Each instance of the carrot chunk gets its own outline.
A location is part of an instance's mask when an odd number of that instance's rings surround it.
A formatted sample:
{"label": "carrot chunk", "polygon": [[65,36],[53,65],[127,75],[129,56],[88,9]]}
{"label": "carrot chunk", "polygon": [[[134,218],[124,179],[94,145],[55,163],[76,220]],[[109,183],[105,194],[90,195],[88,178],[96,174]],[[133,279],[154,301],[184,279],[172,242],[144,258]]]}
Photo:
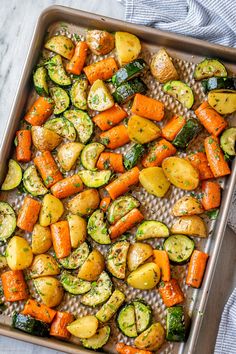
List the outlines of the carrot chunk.
{"label": "carrot chunk", "polygon": [[160,267],[161,271],[161,277],[162,281],[170,281],[171,277],[171,273],[170,266],[169,258],[167,252],[163,250],[155,250],[153,251],[154,257],[154,262]]}
{"label": "carrot chunk", "polygon": [[34,163],[39,171],[42,177],[45,184],[48,188],[52,187],[54,184],[63,179],[63,177],[54,159],[49,151],[43,151],[40,156],[38,156],[34,159]]}
{"label": "carrot chunk", "polygon": [[41,207],[41,203],[38,201],[28,196],[26,196],[20,209],[17,220],[17,226],[21,229],[25,231],[32,232],[35,224],[36,224]]}
{"label": "carrot chunk", "polygon": [[77,43],[75,49],[74,54],[70,61],[66,66],[66,71],[72,74],[76,75],[80,75],[84,66],[87,56],[88,50],[88,46],[86,42],[82,41],[81,41]]}
{"label": "carrot chunk", "polygon": [[115,104],[115,105],[108,109],[98,114],[93,118],[93,122],[103,131],[109,130],[112,127],[118,124],[126,117],[127,117],[127,112],[123,109],[117,104]]}
{"label": "carrot chunk", "polygon": [[127,214],[119,220],[113,225],[109,228],[110,238],[113,239],[114,239],[120,236],[124,233],[129,230],[136,224],[140,222],[144,219],[144,217],[140,211],[137,209],[135,208],[132,210]]}
{"label": "carrot chunk", "polygon": [[188,155],[186,158],[193,166],[195,168],[199,171],[199,176],[200,180],[204,180],[209,179],[214,177],[209,165],[206,154],[202,152],[198,152]]}
{"label": "carrot chunk", "polygon": [[96,165],[99,170],[110,169],[115,172],[122,173],[126,172],[125,171],[123,164],[123,155],[119,153],[105,152],[103,153],[101,153],[97,162],[97,165]]}
{"label": "carrot chunk", "polygon": [[83,71],[84,71],[91,85],[98,79],[103,80],[109,80],[118,69],[118,67],[114,58],[110,57],[105,59],[104,59],[94,63],[88,66],[84,67]]}
{"label": "carrot chunk", "polygon": [[20,130],[16,132],[16,140],[17,144],[16,149],[16,157],[17,161],[22,162],[29,162],[31,159],[31,142],[32,144],[31,131],[29,130]]}
{"label": "carrot chunk", "polygon": [[164,104],[161,102],[157,100],[138,93],[135,96],[131,110],[131,112],[140,116],[156,121],[161,121],[164,117]]}
{"label": "carrot chunk", "polygon": [[228,124],[227,123],[223,117],[216,111],[211,107],[207,101],[204,101],[198,108],[195,112],[196,116],[197,116],[201,123],[210,134],[217,136],[226,128]]}
{"label": "carrot chunk", "polygon": [[19,301],[27,299],[28,295],[27,285],[24,279],[23,272],[20,270],[9,270],[11,271],[4,272],[1,276],[2,284],[5,300],[11,302]]}
{"label": "carrot chunk", "polygon": [[221,199],[221,195],[220,186],[218,182],[214,181],[203,181],[202,186],[202,190],[203,196],[201,201],[203,206],[205,210],[209,210],[211,209],[218,208],[220,205]]}
{"label": "carrot chunk", "polygon": [[31,316],[43,322],[47,323],[51,323],[56,314],[56,311],[43,304],[39,303],[33,299],[28,299],[21,314]]}
{"label": "carrot chunk", "polygon": [[80,175],[75,174],[75,175],[67,177],[59,181],[51,187],[51,191],[54,196],[59,199],[61,199],[66,198],[83,190],[83,184],[81,178],[78,176]]}
{"label": "carrot chunk", "polygon": [[195,288],[199,288],[201,285],[206,266],[209,255],[195,249],[191,257],[188,269],[186,284],[190,286]]}
{"label": "carrot chunk", "polygon": [[130,141],[127,128],[123,125],[119,125],[119,126],[114,127],[111,129],[106,131],[101,134],[100,135],[101,142],[108,148],[111,149],[115,149],[124,145]]}
{"label": "carrot chunk", "polygon": [[50,98],[40,96],[36,101],[35,101],[25,116],[24,119],[33,126],[40,126],[53,114],[54,106],[54,101]]}
{"label": "carrot chunk", "polygon": [[176,136],[180,131],[182,129],[186,122],[186,119],[182,116],[174,115],[167,123],[162,129],[162,136],[166,139],[172,141],[173,141]]}
{"label": "carrot chunk", "polygon": [[165,158],[176,154],[176,148],[168,141],[164,139],[161,139],[152,146],[146,156],[143,158],[142,163],[144,167],[149,167],[160,166]]}
{"label": "carrot chunk", "polygon": [[55,252],[58,259],[66,257],[70,254],[71,250],[71,246],[70,235],[69,226],[67,221],[60,221],[58,222],[50,225],[52,238],[53,246]]}
{"label": "carrot chunk", "polygon": [[99,206],[101,210],[104,210],[102,211],[106,212],[110,204],[111,200],[111,198],[109,197],[105,197],[101,200],[100,205],[101,206]]}
{"label": "carrot chunk", "polygon": [[175,279],[170,279],[172,280],[166,282],[162,282],[159,288],[159,292],[166,307],[170,307],[180,303],[184,301],[184,295],[178,284],[177,280]]}
{"label": "carrot chunk", "polygon": [[60,338],[67,339],[69,339],[71,334],[69,332],[67,329],[67,326],[74,320],[74,316],[72,314],[65,312],[61,312],[57,311],[56,314],[56,315],[51,325],[50,331],[50,335]]}
{"label": "carrot chunk", "polygon": [[212,172],[215,178],[221,177],[230,174],[230,169],[227,162],[225,161],[223,152],[222,151],[219,144],[218,138],[215,136],[210,136],[206,138],[205,139],[204,143],[207,159],[208,161]]}

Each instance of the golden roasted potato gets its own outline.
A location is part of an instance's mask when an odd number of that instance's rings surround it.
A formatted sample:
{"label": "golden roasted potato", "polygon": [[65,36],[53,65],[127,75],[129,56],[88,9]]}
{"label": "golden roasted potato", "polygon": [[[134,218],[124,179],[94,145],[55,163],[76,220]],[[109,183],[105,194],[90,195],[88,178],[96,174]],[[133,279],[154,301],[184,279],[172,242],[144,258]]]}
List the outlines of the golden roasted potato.
{"label": "golden roasted potato", "polygon": [[158,126],[151,121],[145,118],[141,117],[137,115],[134,115],[129,118],[128,123],[128,134],[130,139],[138,143],[143,144],[147,143],[156,139],[161,136],[161,131]]}
{"label": "golden roasted potato", "polygon": [[230,90],[222,89],[220,90],[213,90],[208,93],[208,101],[210,105],[211,106],[218,112],[221,114],[230,114],[236,111],[236,94],[235,90]]}
{"label": "golden roasted potato", "polygon": [[116,32],[115,35],[115,43],[117,54],[118,59],[120,66],[122,66],[136,59],[141,51],[141,44],[138,38],[134,35],[130,33],[126,32]]}
{"label": "golden roasted potato", "polygon": [[108,88],[102,80],[98,79],[92,85],[89,92],[87,101],[88,103],[88,107],[93,110],[100,111],[104,111],[110,108],[114,105],[114,100]]}
{"label": "golden roasted potato", "polygon": [[97,332],[98,326],[98,321],[96,317],[92,315],[88,315],[79,318],[71,323],[67,326],[67,330],[73,335],[80,338],[91,338]]}
{"label": "golden roasted potato", "polygon": [[158,350],[161,347],[165,340],[165,331],[163,327],[160,323],[154,323],[147,329],[143,332],[135,339],[134,343],[137,348],[145,350],[154,351]]}
{"label": "golden roasted potato", "polygon": [[41,224],[35,224],[32,234],[32,243],[31,248],[32,246],[32,252],[35,254],[41,254],[46,252],[50,249],[52,245],[51,232],[49,227],[45,227],[40,225]]}
{"label": "golden roasted potato", "polygon": [[33,254],[30,246],[27,241],[27,240],[22,237],[18,236],[13,236],[9,242],[6,249],[6,257],[7,263],[10,269],[13,270],[22,270],[27,268],[31,265],[33,258]]}
{"label": "golden roasted potato", "polygon": [[67,220],[69,225],[70,232],[70,236],[71,244],[72,248],[77,248],[79,244],[84,242],[86,238],[87,232],[87,224],[85,220],[81,216],[77,215],[70,214],[67,216]]}
{"label": "golden roasted potato", "polygon": [[137,242],[135,243],[130,245],[127,258],[127,262],[129,271],[131,271],[131,272],[135,270],[149,258],[153,255],[153,249],[151,245],[145,243]]}
{"label": "golden roasted potato", "polygon": [[197,188],[199,183],[199,174],[197,170],[193,167],[191,163],[183,158],[182,158],[174,156],[167,158],[163,161],[162,166],[164,173],[170,182],[177,187],[184,190],[193,190]]}
{"label": "golden roasted potato", "polygon": [[44,227],[54,223],[58,221],[58,220],[62,215],[64,211],[64,207],[61,201],[57,198],[50,194],[46,194],[43,199],[39,217],[39,224]]}
{"label": "golden roasted potato", "polygon": [[103,55],[107,54],[114,49],[115,45],[115,40],[113,35],[106,31],[102,30],[88,30],[86,36],[86,41],[92,53],[96,54],[97,55]]}
{"label": "golden roasted potato", "polygon": [[137,268],[137,269],[130,273],[127,279],[127,283],[134,288],[142,290],[147,290],[152,289],[157,285],[160,280],[160,269],[157,264],[153,262],[149,262],[142,265]]}
{"label": "golden roasted potato", "polygon": [[179,199],[174,205],[172,209],[172,214],[175,216],[191,215],[195,215],[200,214],[204,212],[203,208],[200,202],[195,198],[191,196],[187,195]]}
{"label": "golden roasted potato", "polygon": [[84,145],[78,142],[69,142],[60,146],[58,149],[57,155],[59,163],[61,166],[65,171],[70,171],[74,166],[76,162],[79,157],[81,152],[84,147]]}
{"label": "golden roasted potato", "polygon": [[51,255],[47,254],[40,254],[35,257],[31,266],[31,276],[32,278],[36,278],[44,276],[51,276],[60,274],[60,270],[56,261]]}
{"label": "golden roasted potato", "polygon": [[78,275],[78,277],[84,280],[90,281],[94,281],[98,279],[99,276],[105,268],[105,263],[103,255],[96,249],[94,249],[89,255],[88,257],[79,270]]}
{"label": "golden roasted potato", "polygon": [[204,238],[207,237],[207,228],[205,223],[203,219],[200,217],[196,215],[191,215],[193,216],[185,216],[179,217],[177,221],[175,221],[171,228],[171,233],[176,234],[180,234],[187,235],[196,236]]}
{"label": "golden roasted potato", "polygon": [[53,307],[57,306],[61,303],[64,293],[64,291],[60,282],[55,278],[51,276],[43,276],[45,277],[40,277],[33,280],[33,282],[37,292],[39,295],[42,301],[45,305],[49,307]]}
{"label": "golden roasted potato", "polygon": [[152,58],[152,59],[150,67],[152,75],[161,83],[166,83],[167,81],[174,80],[178,80],[178,74],[175,67],[174,66],[172,60],[164,48],[161,48]]}
{"label": "golden roasted potato", "polygon": [[167,179],[161,167],[149,167],[142,170],[141,169],[139,176],[139,180],[142,185],[146,190],[149,193],[154,195],[158,197],[164,197],[170,186],[170,182]]}
{"label": "golden roasted potato", "polygon": [[50,38],[49,38],[44,46],[47,49],[60,55],[69,60],[71,59],[74,53],[74,45],[71,39],[63,35],[58,35]]}
{"label": "golden roasted potato", "polygon": [[97,190],[95,189],[87,189],[74,197],[69,201],[68,206],[69,211],[73,214],[86,215],[90,215],[94,210],[98,208],[100,200],[99,194]]}
{"label": "golden roasted potato", "polygon": [[55,149],[61,142],[62,140],[61,136],[56,133],[53,131],[41,126],[32,126],[31,132],[32,134],[32,139],[33,143],[37,150],[42,151],[51,151]]}

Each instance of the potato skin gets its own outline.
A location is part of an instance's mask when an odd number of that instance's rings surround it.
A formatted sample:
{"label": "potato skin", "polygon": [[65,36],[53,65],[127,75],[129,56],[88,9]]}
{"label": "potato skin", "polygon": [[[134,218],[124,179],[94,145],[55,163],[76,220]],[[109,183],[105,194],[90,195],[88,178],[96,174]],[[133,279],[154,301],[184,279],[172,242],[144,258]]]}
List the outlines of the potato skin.
{"label": "potato skin", "polygon": [[143,332],[135,339],[134,343],[137,348],[151,351],[155,351],[159,349],[164,342],[165,340],[165,331],[161,324],[159,323],[153,323],[148,329]]}
{"label": "potato skin", "polygon": [[181,234],[185,235],[196,236],[204,238],[207,237],[207,228],[205,223],[203,219],[197,215],[194,215],[190,216],[183,216],[178,218],[174,223],[171,228],[171,232],[174,234]]}
{"label": "potato skin", "polygon": [[201,204],[197,199],[193,197],[188,195],[181,198],[175,203],[172,209],[172,214],[175,216],[191,215],[195,215],[200,214],[204,212],[203,208]]}
{"label": "potato skin", "polygon": [[41,277],[34,279],[34,285],[37,291],[40,296],[42,301],[45,305],[49,307],[53,307],[57,306],[61,303],[64,293],[64,291],[60,282],[55,278],[51,276],[44,276],[46,277]]}
{"label": "potato skin", "polygon": [[59,163],[64,170],[66,171],[70,171],[74,166],[76,162],[79,157],[84,145],[78,142],[69,142],[62,145],[58,148],[58,152],[57,155]]}
{"label": "potato skin", "polygon": [[49,227],[45,227],[40,225],[41,224],[35,224],[32,234],[32,243],[31,248],[32,246],[32,252],[35,254],[40,254],[44,253],[48,251],[52,245],[51,232]]}
{"label": "potato skin", "polygon": [[85,241],[87,233],[87,224],[85,220],[81,216],[77,215],[70,214],[67,216],[67,220],[69,224],[70,233],[71,247],[73,248],[77,248],[79,244],[83,243]]}
{"label": "potato skin", "polygon": [[13,270],[22,270],[27,268],[31,265],[33,258],[33,254],[31,248],[28,243],[27,240],[22,237],[18,236],[13,236],[9,242],[6,249],[6,257],[7,263],[10,269]]}
{"label": "potato skin", "polygon": [[128,125],[128,134],[130,139],[138,143],[143,144],[147,143],[156,139],[161,136],[161,131],[156,124],[155,124],[151,121],[145,118],[141,117],[137,115],[134,115],[129,118]]}
{"label": "potato skin", "polygon": [[152,58],[152,59],[150,67],[152,75],[161,83],[166,83],[167,81],[174,80],[178,80],[178,74],[173,64],[171,59],[164,48],[161,48]]}
{"label": "potato skin", "polygon": [[51,255],[47,254],[40,254],[42,255],[38,255],[35,257],[31,266],[31,277],[34,278],[45,276],[51,276],[60,274],[60,270],[56,261]]}
{"label": "potato skin", "polygon": [[73,322],[68,325],[67,328],[68,331],[75,336],[81,338],[88,338],[92,337],[96,333],[98,326],[98,321],[96,317],[92,315],[88,315],[79,318]]}
{"label": "potato skin", "polygon": [[32,134],[32,139],[33,143],[37,150],[42,151],[51,151],[53,150],[61,143],[62,139],[58,134],[53,131],[48,129],[41,126],[32,126],[31,132]]}
{"label": "potato skin", "polygon": [[141,44],[138,38],[134,35],[130,33],[126,32],[116,32],[115,35],[115,43],[118,59],[120,66],[122,66],[136,59],[138,56],[141,50]]}
{"label": "potato skin", "polygon": [[79,270],[78,275],[78,277],[84,280],[90,281],[94,281],[98,279],[99,276],[105,268],[105,261],[103,256],[98,250],[94,249],[89,255],[87,259],[83,264]]}
{"label": "potato skin", "polygon": [[64,211],[64,207],[61,201],[57,198],[50,194],[46,194],[43,199],[42,206],[40,212],[39,218],[39,222],[41,226],[48,226],[53,223],[57,222],[59,218],[60,218]]}
{"label": "potato skin", "polygon": [[97,55],[103,55],[107,54],[114,49],[115,45],[115,40],[113,35],[106,31],[100,30],[89,30],[88,32],[87,30],[86,41],[91,51],[91,52]]}
{"label": "potato skin", "polygon": [[127,283],[131,286],[137,289],[145,290],[149,290],[154,288],[158,283],[160,280],[160,269],[155,262],[151,262],[150,263],[146,263],[138,267],[137,269],[130,273],[127,279]]}
{"label": "potato skin", "polygon": [[87,189],[77,195],[69,201],[68,206],[69,211],[73,214],[84,215],[90,215],[99,205],[100,199],[98,191],[95,189]]}
{"label": "potato skin", "polygon": [[130,245],[127,258],[127,262],[129,271],[131,271],[131,272],[135,270],[142,264],[150,257],[153,255],[153,250],[152,246],[146,243],[139,242],[135,242],[135,243]]}
{"label": "potato skin", "polygon": [[140,182],[147,192],[154,195],[158,197],[164,197],[170,186],[170,182],[167,179],[161,167],[147,167],[149,168],[145,168],[140,172],[139,177]]}

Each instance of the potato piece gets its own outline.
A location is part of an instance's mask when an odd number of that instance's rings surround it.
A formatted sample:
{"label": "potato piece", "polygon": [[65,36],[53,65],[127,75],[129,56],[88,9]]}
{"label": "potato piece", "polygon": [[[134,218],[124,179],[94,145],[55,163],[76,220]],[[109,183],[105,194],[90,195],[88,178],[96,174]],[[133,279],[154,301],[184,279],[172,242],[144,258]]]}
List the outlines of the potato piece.
{"label": "potato piece", "polygon": [[140,172],[139,176],[139,180],[142,185],[146,190],[149,193],[154,195],[158,197],[164,197],[170,186],[170,182],[167,179],[161,167],[147,167],[149,168],[145,168]]}
{"label": "potato piece", "polygon": [[38,255],[35,257],[31,266],[31,276],[32,278],[36,278],[44,276],[51,276],[60,274],[60,270],[56,261],[51,255],[47,254],[40,254],[42,255]]}
{"label": "potato piece", "polygon": [[44,253],[48,251],[52,245],[51,232],[49,227],[45,227],[40,225],[41,224],[36,224],[34,227],[32,234],[32,243],[31,248],[32,246],[32,252],[35,254],[40,254]]}
{"label": "potato piece", "polygon": [[42,277],[34,279],[33,282],[37,292],[39,295],[42,301],[45,305],[49,307],[53,307],[57,306],[61,303],[64,293],[64,292],[63,288],[60,282],[55,278],[51,276],[44,276],[46,277]]}
{"label": "potato piece", "polygon": [[161,83],[166,83],[167,81],[174,80],[178,80],[178,74],[175,67],[174,66],[171,57],[169,56],[164,48],[161,48],[152,58],[152,59],[150,67],[152,75]]}
{"label": "potato piece", "polygon": [[194,168],[190,162],[182,158],[173,156],[175,157],[170,157],[165,159],[162,164],[163,171],[170,182],[177,187],[184,190],[193,190],[197,188],[199,183],[199,175],[198,171]]}
{"label": "potato piece", "polygon": [[90,109],[98,111],[104,111],[110,108],[114,105],[114,100],[110,92],[105,84],[102,80],[98,79],[92,85],[89,92],[88,97],[88,105]]}
{"label": "potato piece", "polygon": [[118,59],[120,66],[122,66],[136,59],[141,51],[141,44],[138,38],[134,35],[130,33],[126,32],[116,32],[115,35],[115,43]]}
{"label": "potato piece", "polygon": [[88,30],[86,36],[86,41],[88,45],[91,52],[97,55],[103,55],[107,54],[114,49],[115,45],[115,40],[113,35],[106,31],[102,30]]}
{"label": "potato piece", "polygon": [[204,212],[203,208],[200,202],[195,198],[191,196],[187,195],[179,199],[174,205],[172,209],[172,213],[174,216],[193,215],[200,214]]}
{"label": "potato piece", "polygon": [[105,263],[103,255],[96,249],[94,249],[89,255],[88,257],[79,270],[78,275],[78,277],[84,280],[90,281],[94,281],[98,279],[99,276],[105,268]]}
{"label": "potato piece", "polygon": [[195,236],[201,237],[203,238],[207,237],[207,228],[205,223],[203,219],[196,215],[192,215],[194,216],[185,216],[179,217],[177,221],[175,221],[171,228],[171,233],[175,234],[179,234]]}
{"label": "potato piece", "polygon": [[143,332],[135,339],[134,343],[137,348],[145,350],[154,351],[158,350],[161,347],[165,340],[165,331],[163,327],[160,323],[153,323],[148,329]]}
{"label": "potato piece", "polygon": [[98,208],[100,200],[99,194],[97,190],[95,189],[87,189],[74,197],[69,201],[68,206],[69,211],[73,214],[86,215],[90,215],[94,210]]}
{"label": "potato piece", "polygon": [[45,48],[62,56],[65,58],[70,60],[72,57],[74,53],[74,45],[71,39],[63,35],[59,35],[49,38],[48,40],[44,46]]}
{"label": "potato piece", "polygon": [[145,118],[135,115],[133,115],[128,121],[128,134],[130,139],[138,143],[143,144],[147,143],[156,139],[161,136],[161,131],[158,126],[151,121]]}
{"label": "potato piece", "polygon": [[209,92],[208,95],[208,102],[215,110],[221,114],[230,114],[236,111],[236,91],[234,90],[229,90],[224,89],[220,90],[214,90]]}
{"label": "potato piece", "polygon": [[153,255],[153,249],[151,245],[145,243],[137,242],[135,243],[130,245],[127,258],[127,262],[129,271],[131,271],[131,272],[135,270],[149,258]]}
{"label": "potato piece", "polygon": [[157,285],[160,280],[160,269],[157,265],[156,263],[152,262],[141,265],[137,269],[130,273],[127,279],[127,283],[134,288],[142,290],[147,290],[152,289]]}
{"label": "potato piece", "polygon": [[42,151],[51,151],[55,149],[61,142],[62,140],[61,136],[56,133],[53,131],[48,129],[41,126],[32,126],[31,132],[32,134],[32,139],[33,143],[37,150]]}
{"label": "potato piece", "polygon": [[54,223],[57,222],[62,215],[64,211],[64,207],[61,201],[57,198],[50,194],[46,194],[43,199],[39,217],[39,224],[44,227]]}
{"label": "potato piece", "polygon": [[96,317],[92,315],[89,315],[79,318],[67,326],[67,330],[73,335],[80,338],[91,338],[96,332],[98,328],[98,321]]}
{"label": "potato piece", "polygon": [[68,142],[70,143],[63,144],[63,145],[59,147],[57,155],[58,159],[59,162],[62,168],[66,171],[70,171],[74,166],[76,162],[80,155],[80,154],[84,147],[84,145],[80,143],[76,142]]}
{"label": "potato piece", "polygon": [[71,244],[72,248],[76,248],[82,243],[85,241],[87,233],[87,224],[85,220],[81,217],[79,215],[75,215],[71,214],[67,216],[68,224],[69,222],[70,236]]}
{"label": "potato piece", "polygon": [[7,267],[8,263],[7,265],[7,260],[5,256],[1,255],[0,256],[0,270],[6,267]]}
{"label": "potato piece", "polygon": [[6,257],[7,263],[10,269],[13,270],[22,270],[27,268],[31,265],[33,258],[33,254],[31,248],[28,243],[27,240],[22,237],[18,236],[13,236],[9,242],[6,249]]}

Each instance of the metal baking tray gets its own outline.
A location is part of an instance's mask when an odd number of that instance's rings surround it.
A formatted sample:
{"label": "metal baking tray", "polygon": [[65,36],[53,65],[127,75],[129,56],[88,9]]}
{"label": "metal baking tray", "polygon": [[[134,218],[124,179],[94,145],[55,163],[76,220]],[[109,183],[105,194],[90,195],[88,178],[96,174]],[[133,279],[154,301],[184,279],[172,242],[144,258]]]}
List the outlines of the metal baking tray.
{"label": "metal baking tray", "polygon": [[[105,29],[112,32],[119,30],[133,33],[139,37],[142,42],[143,48],[142,55],[149,63],[151,53],[155,52],[161,47],[165,47],[173,58],[183,80],[191,85],[195,93],[196,105],[204,98],[200,83],[194,83],[192,76],[194,65],[204,57],[217,57],[225,63],[229,71],[236,72],[236,50],[195,39],[124,22],[60,6],[52,6],[43,11],[37,22],[18,88],[16,97],[13,104],[8,122],[0,148],[0,181],[3,180],[6,170],[7,162],[13,148],[12,142],[20,120],[23,116],[27,103],[28,98],[32,99],[32,71],[38,60],[43,41],[46,35],[51,35],[58,32],[73,33],[84,35],[86,28],[92,28]],[[186,266],[176,267],[174,275],[179,279],[181,287],[185,294],[186,298],[185,310],[191,318],[190,332],[186,343],[167,343],[157,352],[164,354],[189,354],[194,353],[202,319],[222,242],[227,221],[227,217],[236,179],[235,161],[232,166],[232,173],[226,181],[220,181],[224,190],[220,212],[217,221],[208,223],[209,237],[205,240],[196,240],[201,249],[208,252],[210,256],[202,287],[198,290],[188,289],[184,283],[184,279],[186,275]],[[23,304],[13,303],[0,315],[0,335],[6,336],[44,346],[69,353],[95,353],[80,347],[78,339],[72,337],[70,342],[59,341],[53,338],[40,338],[15,330],[10,327],[12,311],[23,309]],[[173,187],[168,197],[160,200],[146,193],[141,187],[135,188],[132,192],[141,202],[144,207],[145,217],[165,221],[169,226],[173,219],[169,212],[171,206],[185,193]],[[114,280],[125,292],[128,300],[137,297],[144,297],[154,310],[155,319],[164,323],[165,313],[165,308],[156,290],[143,292],[130,288],[121,281]],[[161,87],[148,73],[144,78],[149,88],[148,94],[161,100],[165,105],[168,112],[183,114],[188,117],[193,116],[193,111],[188,111],[172,98],[162,92]],[[59,309],[72,312],[76,315],[94,312],[94,310],[88,309],[79,304],[78,297],[73,297],[67,294]],[[107,353],[114,353],[114,343],[122,340],[129,344],[133,341],[126,338],[112,325],[112,337],[110,342],[103,350]],[[7,197],[13,204],[14,208],[17,212],[23,198],[11,193]],[[230,117],[231,124],[236,122],[236,117]],[[6,194],[0,195],[0,199],[6,198]],[[91,55],[88,61],[92,61],[95,57]],[[4,246],[0,249],[4,251]]]}

